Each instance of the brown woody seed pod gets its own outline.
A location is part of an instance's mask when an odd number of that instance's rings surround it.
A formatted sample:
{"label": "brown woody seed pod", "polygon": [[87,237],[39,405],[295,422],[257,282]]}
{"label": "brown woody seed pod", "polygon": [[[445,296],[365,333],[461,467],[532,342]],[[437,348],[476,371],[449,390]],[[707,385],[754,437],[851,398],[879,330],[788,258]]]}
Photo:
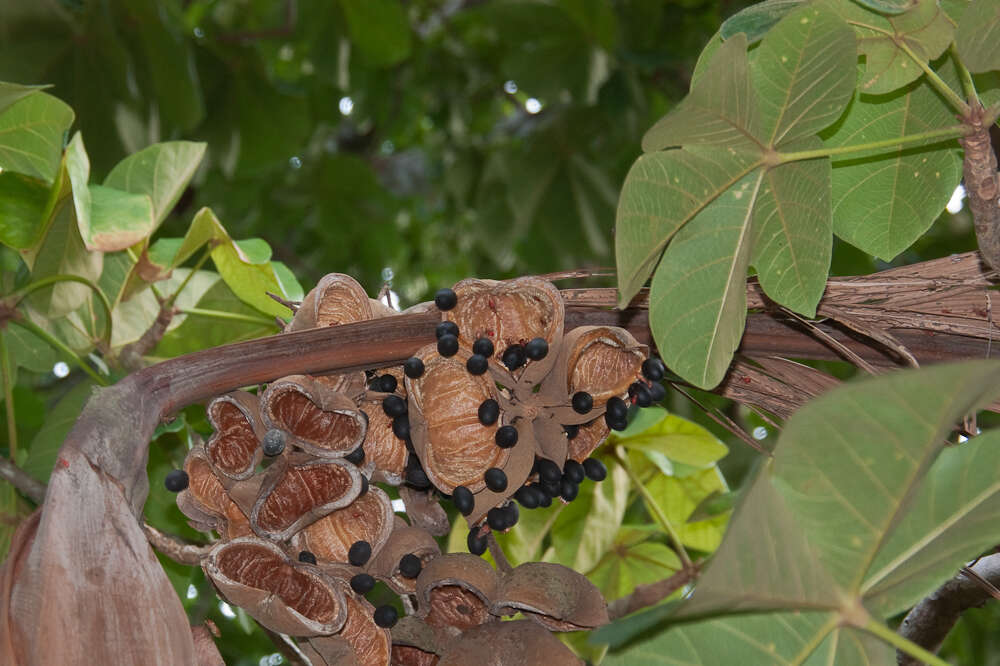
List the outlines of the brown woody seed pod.
{"label": "brown woody seed pod", "polygon": [[372,559],[368,567],[368,573],[385,582],[395,591],[400,594],[414,594],[416,587],[416,580],[402,575],[400,571],[400,562],[403,557],[411,554],[419,558],[422,567],[440,555],[440,548],[435,540],[425,530],[402,524],[394,528],[386,545]]}
{"label": "brown woody seed pod", "polygon": [[581,574],[567,567],[553,563],[529,562],[519,566],[504,576],[499,592],[491,607],[491,612],[497,615],[511,615],[519,611],[552,631],[573,631],[593,628],[609,622],[606,603],[599,590]]}
{"label": "brown woody seed pod", "polygon": [[290,324],[286,330],[290,332],[318,327],[324,327],[369,320],[373,318],[371,302],[361,285],[351,276],[337,273],[332,273],[324,276],[306,296]]}
{"label": "brown woody seed pod", "polygon": [[373,485],[367,493],[358,497],[349,505],[335,511],[308,526],[293,538],[294,548],[312,552],[320,562],[348,563],[348,550],[356,541],[365,541],[370,544],[373,556],[383,549],[391,534],[395,518],[388,494]]}
{"label": "brown woody seed pod", "polygon": [[257,396],[244,391],[234,391],[211,400],[206,410],[208,419],[215,431],[205,447],[207,456],[217,472],[233,479],[244,479],[252,475],[257,464],[261,461],[263,453],[259,443],[265,432],[259,416],[259,402]]}
{"label": "brown woody seed pod", "polygon": [[[309,645],[314,652],[307,653],[315,666],[339,666],[343,664],[355,663],[359,666],[388,666],[390,662],[391,646],[391,639],[389,631],[376,625],[373,618],[374,608],[367,600],[354,594],[344,580],[337,581],[345,598],[347,610],[347,619],[337,636],[326,636],[310,639]],[[344,648],[344,643],[351,649],[349,653]]]}
{"label": "brown woody seed pod", "polygon": [[417,580],[416,591],[418,602],[418,614],[428,624],[454,635],[472,627],[496,619],[489,612],[490,600],[496,596],[500,580],[492,566],[480,557],[466,553],[451,553],[432,560],[423,570]]}
{"label": "brown woody seed pod", "polygon": [[392,419],[386,415],[379,400],[365,400],[361,405],[362,410],[368,415],[368,427],[363,445],[365,457],[360,467],[373,481],[382,482],[397,486],[403,482],[408,452],[404,441],[395,436],[392,429]]}
{"label": "brown woody seed pod", "polygon": [[548,666],[579,666],[583,663],[570,649],[543,627],[525,620],[487,623],[470,629],[444,647],[438,666],[537,666],[541,664]]}
{"label": "brown woody seed pod", "polygon": [[277,428],[289,433],[289,442],[316,456],[323,457],[343,457],[355,450],[364,440],[367,429],[367,419],[351,399],[342,393],[332,390],[319,379],[303,375],[294,375],[272,382],[261,397],[261,412],[267,428]]}

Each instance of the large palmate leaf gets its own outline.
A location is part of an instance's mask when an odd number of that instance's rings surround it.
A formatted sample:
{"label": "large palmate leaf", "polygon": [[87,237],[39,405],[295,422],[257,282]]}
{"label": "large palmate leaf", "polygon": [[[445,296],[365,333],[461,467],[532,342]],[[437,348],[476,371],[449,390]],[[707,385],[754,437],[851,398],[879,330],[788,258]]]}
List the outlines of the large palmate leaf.
{"label": "large palmate leaf", "polygon": [[[620,645],[639,637],[610,661],[625,664],[639,655],[674,654],[682,644],[685,657],[669,663],[718,663],[712,655],[740,654],[752,664],[882,663],[890,649],[875,640],[884,620],[933,590],[965,561],[1000,540],[998,466],[990,456],[999,437],[993,432],[958,447],[944,448],[946,437],[963,416],[1000,395],[1000,363],[977,361],[895,373],[835,388],[801,409],[787,422],[771,462],[761,467],[736,509],[726,536],[690,600],[678,607],[653,608],[595,632],[594,640]],[[649,634],[642,634],[670,616],[693,623]],[[815,623],[784,627],[788,617],[803,618],[815,613]],[[714,641],[694,640],[695,633],[710,630]],[[755,651],[761,646],[776,654],[769,657]]]}
{"label": "large palmate leaf", "polygon": [[45,93],[38,92],[22,98],[12,104],[0,114],[0,168],[40,179],[48,183],[54,181],[59,168],[65,132],[73,122],[74,114],[71,108],[59,99]]}
{"label": "large palmate leaf", "polygon": [[739,33],[744,33],[748,42],[753,43],[759,40],[774,25],[789,12],[807,0],[768,0],[747,7],[725,21],[720,28],[720,34],[723,40],[728,40]]}
{"label": "large palmate leaf", "polygon": [[955,41],[958,52],[968,69],[974,72],[983,72],[1000,69],[1000,5],[993,0],[973,0],[969,6],[963,13],[955,35]]}

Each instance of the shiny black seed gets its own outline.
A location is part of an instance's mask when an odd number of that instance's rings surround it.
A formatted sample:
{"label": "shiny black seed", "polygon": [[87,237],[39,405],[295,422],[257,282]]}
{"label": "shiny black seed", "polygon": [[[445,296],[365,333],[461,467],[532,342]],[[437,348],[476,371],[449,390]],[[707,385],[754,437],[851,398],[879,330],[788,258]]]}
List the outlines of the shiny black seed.
{"label": "shiny black seed", "polygon": [[399,567],[400,573],[403,577],[412,579],[417,577],[421,573],[422,565],[420,558],[416,555],[411,553],[403,556],[399,563]]}
{"label": "shiny black seed", "polygon": [[494,492],[501,492],[507,489],[508,483],[507,476],[501,469],[493,467],[488,469],[484,474],[484,478],[487,488]]}
{"label": "shiny black seed", "polygon": [[481,337],[474,342],[472,349],[475,354],[479,354],[488,358],[492,356],[495,350],[493,342],[489,338]]}
{"label": "shiny black seed", "polygon": [[452,493],[452,501],[458,511],[463,515],[468,516],[474,510],[474,497],[467,487],[463,486],[456,486]]}
{"label": "shiny black seed", "polygon": [[628,417],[628,406],[626,402],[617,396],[614,396],[608,399],[606,407],[606,413],[614,420],[619,421]]}
{"label": "shiny black seed", "polygon": [[562,471],[554,461],[547,459],[540,459],[537,466],[539,477],[544,481],[552,483],[557,482],[561,479]]}
{"label": "shiny black seed", "polygon": [[650,390],[646,385],[640,382],[636,382],[630,386],[629,394],[634,400],[634,404],[641,408],[643,408],[651,406],[653,402]]}
{"label": "shiny black seed", "polygon": [[568,440],[572,440],[578,435],[580,426],[578,425],[564,425],[563,428]]}
{"label": "shiny black seed", "polygon": [[515,370],[523,366],[526,361],[526,356],[524,347],[518,344],[514,344],[507,348],[503,353],[501,357],[502,363],[511,371]]}
{"label": "shiny black seed", "polygon": [[572,408],[578,413],[585,414],[591,411],[593,407],[593,399],[592,395],[584,391],[580,391],[573,394],[571,401]]}
{"label": "shiny black seed", "polygon": [[377,378],[376,382],[377,384],[377,390],[387,393],[391,393],[397,389],[398,385],[398,381],[395,376],[388,374],[383,374]]}
{"label": "shiny black seed", "polygon": [[446,334],[438,339],[437,348],[439,354],[444,357],[450,357],[456,354],[459,348],[458,338],[454,335]]}
{"label": "shiny black seed", "polygon": [[653,382],[658,382],[662,380],[665,375],[666,369],[661,360],[656,358],[647,358],[642,364],[642,375]]}
{"label": "shiny black seed", "polygon": [[311,552],[306,550],[302,550],[298,555],[298,560],[301,562],[315,565],[317,562],[315,555]]}
{"label": "shiny black seed", "polygon": [[470,553],[477,555],[482,555],[487,549],[487,545],[488,545],[486,536],[480,536],[478,533],[480,528],[476,527],[471,530],[467,538],[467,547]]}
{"label": "shiny black seed", "polygon": [[391,395],[385,398],[382,402],[382,407],[385,414],[391,418],[403,415],[407,413],[407,404],[405,400],[399,396]]}
{"label": "shiny black seed", "polygon": [[480,423],[486,426],[492,425],[497,422],[499,415],[499,405],[497,401],[491,398],[483,401],[478,409],[478,416]]}
{"label": "shiny black seed", "polygon": [[421,469],[412,469],[407,471],[406,476],[406,482],[413,487],[417,489],[426,489],[430,487],[431,483],[425,472]]}
{"label": "shiny black seed", "polygon": [[618,419],[614,418],[610,412],[606,412],[604,416],[605,421],[609,428],[616,431],[623,431],[628,427],[627,418]]}
{"label": "shiny black seed", "polygon": [[571,502],[577,497],[579,489],[579,485],[565,477],[561,480],[560,487],[560,495],[563,500],[567,502]]}
{"label": "shiny black seed", "polygon": [[497,531],[502,531],[506,529],[507,515],[503,508],[495,507],[488,511],[487,516],[487,523],[492,530]]}
{"label": "shiny black seed", "polygon": [[519,519],[519,511],[517,503],[513,502],[509,502],[503,509],[506,517],[506,529],[510,529],[516,525]]}
{"label": "shiny black seed", "polygon": [[651,400],[653,404],[661,402],[665,397],[666,391],[662,385],[654,381],[649,388],[651,396]]}
{"label": "shiny black seed", "polygon": [[284,451],[286,443],[286,438],[285,433],[277,429],[270,429],[265,434],[262,440],[262,448],[264,454],[271,457],[279,455]]}
{"label": "shiny black seed", "polygon": [[397,438],[404,440],[410,438],[410,424],[407,415],[398,416],[392,420],[392,431]]}
{"label": "shiny black seed", "polygon": [[415,379],[421,377],[424,372],[424,364],[422,360],[416,357],[411,357],[403,363],[404,372],[408,378]]}
{"label": "shiny black seed", "polygon": [[540,489],[550,498],[558,497],[561,493],[561,480],[554,481],[542,480],[539,483]]}
{"label": "shiny black seed", "polygon": [[187,473],[183,470],[172,470],[165,475],[164,484],[168,491],[173,492],[179,492],[187,488],[189,483],[189,478]]}
{"label": "shiny black seed", "polygon": [[496,444],[501,448],[511,448],[518,442],[518,433],[515,427],[510,425],[506,425],[501,427],[496,431],[495,438]]}
{"label": "shiny black seed", "polygon": [[442,288],[435,293],[434,300],[435,305],[441,310],[444,311],[451,310],[457,303],[457,295],[451,288]]}
{"label": "shiny black seed", "polygon": [[599,460],[594,458],[587,458],[582,463],[586,476],[592,480],[597,482],[602,481],[607,477],[607,469],[603,463]]}
{"label": "shiny black seed", "polygon": [[364,460],[365,456],[365,452],[362,445],[347,455],[345,457],[346,460],[356,465],[360,465]]}
{"label": "shiny black seed", "polygon": [[539,337],[531,340],[524,347],[525,354],[528,359],[535,361],[541,360],[546,357],[548,350],[548,344],[545,339]]}
{"label": "shiny black seed", "polygon": [[575,460],[569,459],[565,463],[563,469],[563,476],[568,478],[572,481],[577,484],[581,483],[585,478],[585,471],[582,465]]}
{"label": "shiny black seed", "polygon": [[539,507],[546,508],[552,505],[552,497],[539,485],[535,485],[537,486],[532,486],[537,490],[537,494],[539,499]]}
{"label": "shiny black seed", "polygon": [[350,587],[358,594],[364,596],[374,588],[376,581],[372,576],[366,573],[361,573],[354,576],[350,579]]}
{"label": "shiny black seed", "polygon": [[457,337],[459,334],[459,328],[454,322],[446,320],[438,323],[435,330],[436,338],[439,339],[445,335],[452,335]]}
{"label": "shiny black seed", "polygon": [[371,545],[366,541],[360,540],[353,543],[350,547],[348,553],[348,559],[349,563],[355,566],[362,566],[368,562],[372,552]]}
{"label": "shiny black seed", "polygon": [[538,496],[530,486],[523,486],[514,494],[514,498],[526,509],[533,509],[539,506],[540,501]]}
{"label": "shiny black seed", "polygon": [[469,373],[476,376],[484,374],[488,368],[488,360],[485,356],[477,354],[473,354],[466,360],[466,367]]}
{"label": "shiny black seed", "polygon": [[373,616],[376,625],[383,628],[390,628],[394,626],[398,619],[398,612],[393,606],[386,604],[375,609]]}
{"label": "shiny black seed", "polygon": [[363,473],[361,476],[361,488],[359,492],[359,496],[363,496],[368,492],[369,488],[369,482],[367,477]]}

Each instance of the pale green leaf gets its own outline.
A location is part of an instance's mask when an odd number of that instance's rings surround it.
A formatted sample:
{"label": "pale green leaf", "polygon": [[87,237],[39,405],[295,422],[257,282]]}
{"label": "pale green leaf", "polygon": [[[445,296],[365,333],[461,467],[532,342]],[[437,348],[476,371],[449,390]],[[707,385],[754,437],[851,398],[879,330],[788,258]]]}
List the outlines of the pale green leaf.
{"label": "pale green leaf", "polygon": [[148,237],[154,229],[154,221],[152,203],[148,196],[97,185],[89,185],[91,206],[89,218],[89,227],[80,229],[87,249],[112,252],[126,249]]}
{"label": "pale green leaf", "polygon": [[811,4],[799,8],[785,16],[762,40],[751,69],[751,77],[758,100],[761,139],[766,145],[777,147],[812,135],[833,123],[842,113],[854,91],[856,75],[856,50],[853,32],[844,20],[822,5]]}
{"label": "pale green leaf", "polygon": [[104,185],[128,192],[147,195],[151,200],[156,227],[162,222],[174,206],[193,176],[204,155],[207,144],[184,141],[174,141],[155,144],[127,157],[116,165],[105,179]]}
{"label": "pale green leaf", "polygon": [[45,93],[38,92],[27,96],[12,104],[0,116],[0,169],[17,172],[52,183],[59,170],[65,132],[73,122],[74,116],[72,109],[62,101]]}
{"label": "pale green leaf", "polygon": [[90,171],[90,161],[83,140],[82,135],[79,131],[74,134],[65,151],[65,168],[69,178],[76,217],[81,236],[86,244],[86,235],[91,226],[90,218],[92,205],[91,194],[88,186]]}
{"label": "pale green leaf", "polygon": [[[757,171],[746,176],[704,209],[680,231],[669,246],[653,279],[650,294],[650,325],[664,361],[678,375],[702,388],[711,388],[722,380],[743,332],[746,314],[745,282],[750,253],[751,233],[750,218],[763,181],[763,171]],[[655,158],[662,154],[651,154],[639,159]]]}
{"label": "pale green leaf", "polygon": [[795,9],[807,0],[767,0],[745,8],[725,21],[722,25],[720,31],[721,37],[727,40],[739,33],[744,33],[748,43],[754,43],[760,39],[789,12]]}
{"label": "pale green leaf", "polygon": [[647,490],[664,512],[673,525],[679,536],[682,543],[687,547],[710,553],[716,550],[720,544],[729,516],[726,512],[707,519],[695,522],[689,522],[689,518],[700,503],[713,492],[722,492],[728,489],[717,468],[712,468],[683,477],[660,475],[651,480],[646,486]]}
{"label": "pale green leaf", "polygon": [[0,242],[16,249],[29,248],[37,242],[39,234],[44,230],[45,214],[50,199],[52,187],[37,179],[10,171],[2,171],[0,175]]}
{"label": "pale green leaf", "polygon": [[[648,541],[632,544],[623,539],[620,532],[613,545],[592,571],[587,574],[588,578],[600,589],[606,600],[610,602],[632,593],[638,585],[651,583],[668,577],[681,569],[681,564],[675,552],[662,543]],[[630,530],[623,529],[627,536]]]}
{"label": "pale green leaf", "polygon": [[[761,286],[770,298],[784,306],[810,317],[815,315],[816,306],[825,289],[832,254],[831,165],[828,158],[792,162],[767,170],[761,192],[753,214],[753,247],[751,262],[757,271]],[[822,148],[822,142],[815,136],[792,144],[785,144],[785,148],[790,151]]]}
{"label": "pale green leaf", "polygon": [[408,18],[405,10],[398,0],[341,0],[352,42],[369,62],[377,66],[388,66],[396,64],[409,56],[411,48],[411,36]]}
{"label": "pale green leaf", "polygon": [[616,217],[615,244],[620,306],[626,305],[638,291],[652,272],[664,249],[676,233],[706,206],[731,187],[756,166],[758,155],[740,152],[731,147],[725,149],[692,147],[646,154],[640,157],[630,169],[622,189]]}
{"label": "pale green leaf", "polygon": [[973,0],[962,16],[955,35],[955,41],[958,52],[967,68],[973,72],[983,72],[1000,69],[1000,4],[993,0]]}
{"label": "pale green leaf", "polygon": [[556,553],[557,561],[578,571],[587,571],[593,568],[612,544],[624,517],[629,495],[630,483],[627,473],[619,465],[610,465],[606,479],[599,483],[584,483],[581,487],[577,498],[563,510],[551,530],[552,543]]}
{"label": "pale green leaf", "polygon": [[892,15],[899,14],[911,9],[917,5],[918,0],[853,0],[863,6],[880,13]]}
{"label": "pale green leaf", "polygon": [[[119,303],[114,309],[112,315],[113,324],[111,345],[113,350],[119,349],[124,345],[138,340],[154,323],[160,311],[161,307],[153,292],[147,289],[138,293],[126,301]],[[199,271],[177,295],[175,306],[182,310],[196,307],[201,299],[220,279],[218,274],[210,271]],[[190,269],[182,268],[174,271],[170,278],[158,283],[161,293],[168,295],[174,294],[183,281],[190,273]],[[173,331],[184,323],[188,315],[176,314],[167,328],[167,332]]]}
{"label": "pale green leaf", "polygon": [[659,452],[663,454],[671,460],[702,468],[711,466],[728,453],[728,448],[711,433],[699,425],[675,415],[669,414],[663,408],[651,407],[640,411],[641,418],[652,420],[651,424],[641,430],[633,429],[633,423],[621,434],[613,433],[608,441],[609,446],[621,445],[628,449]]}
{"label": "pale green leaf", "polygon": [[62,445],[66,436],[76,421],[85,403],[91,396],[94,386],[88,379],[80,382],[67,393],[47,412],[45,423],[29,444],[27,457],[21,469],[35,479],[46,484],[56,460],[58,452]]}
{"label": "pale green leaf", "polygon": [[50,85],[24,85],[16,83],[6,82],[0,82],[0,115],[13,104],[21,99],[41,90],[51,87]]}
{"label": "pale green leaf", "polygon": [[9,324],[3,332],[8,346],[8,353],[16,366],[23,367],[34,372],[42,373],[51,371],[54,365],[59,359],[56,353],[48,343],[40,339],[24,327]]}

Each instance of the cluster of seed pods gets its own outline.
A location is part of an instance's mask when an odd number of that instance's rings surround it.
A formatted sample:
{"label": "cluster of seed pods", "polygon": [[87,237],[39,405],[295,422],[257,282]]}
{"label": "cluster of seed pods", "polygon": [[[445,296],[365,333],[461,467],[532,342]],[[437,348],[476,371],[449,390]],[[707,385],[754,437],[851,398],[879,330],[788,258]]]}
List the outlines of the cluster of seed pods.
{"label": "cluster of seed pods", "polygon": [[[531,277],[504,282],[466,279],[417,308],[440,311],[436,343],[423,347],[400,368],[326,376],[288,376],[271,383],[257,395],[242,390],[214,398],[206,409],[215,434],[189,452],[183,470],[168,474],[167,487],[179,491],[177,504],[196,528],[221,536],[202,564],[220,594],[272,630],[298,638],[314,664],[382,664],[537,663],[535,655],[548,655],[555,664],[579,662],[551,632],[590,628],[608,621],[603,597],[582,575],[558,564],[529,563],[501,575],[482,559],[490,531],[509,531],[517,522],[519,510],[574,500],[583,479],[603,480],[604,465],[590,456],[613,429],[625,429],[630,405],[646,406],[662,399],[663,366],[623,328],[579,327],[565,333],[562,297],[550,283]],[[330,326],[396,315],[347,275],[329,274],[305,297],[287,331]],[[468,554],[442,555],[435,539],[451,529],[440,501],[448,497],[469,524]],[[380,580],[416,610],[400,622],[394,605],[373,607],[365,597]],[[376,483],[398,488],[409,522],[394,513],[389,495]],[[518,612],[528,621],[497,622]],[[498,653],[502,642],[518,646]]]}

